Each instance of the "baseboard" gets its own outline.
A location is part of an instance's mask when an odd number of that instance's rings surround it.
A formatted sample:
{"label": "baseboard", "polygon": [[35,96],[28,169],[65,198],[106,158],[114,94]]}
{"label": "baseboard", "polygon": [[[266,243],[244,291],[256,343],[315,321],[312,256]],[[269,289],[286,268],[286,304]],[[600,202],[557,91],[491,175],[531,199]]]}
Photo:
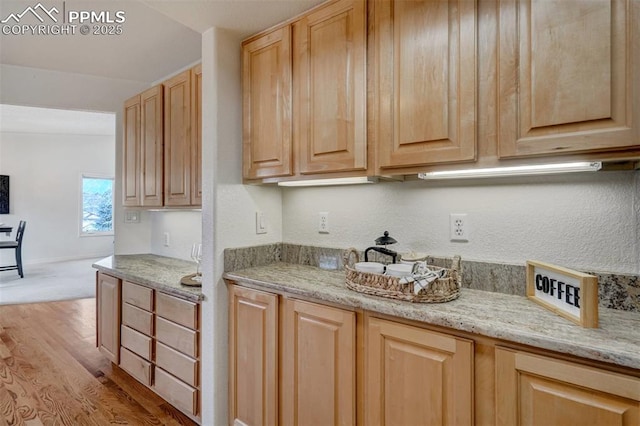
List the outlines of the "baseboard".
{"label": "baseboard", "polygon": [[107,257],[112,255],[114,253],[95,253],[91,254],[84,254],[80,256],[71,256],[51,258],[38,259],[26,261],[24,262],[24,266],[45,264],[52,263],[70,261],[87,259],[96,258],[102,258]]}

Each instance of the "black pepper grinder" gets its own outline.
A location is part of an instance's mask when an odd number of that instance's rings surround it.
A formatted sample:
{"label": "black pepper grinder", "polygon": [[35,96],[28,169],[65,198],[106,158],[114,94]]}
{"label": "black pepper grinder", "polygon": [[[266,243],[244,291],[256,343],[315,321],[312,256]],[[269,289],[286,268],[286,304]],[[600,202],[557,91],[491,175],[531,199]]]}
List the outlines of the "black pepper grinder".
{"label": "black pepper grinder", "polygon": [[[368,262],[368,252],[372,250],[392,257],[393,261],[392,263],[396,263],[398,253],[385,247],[388,245],[398,243],[394,238],[389,236],[389,232],[385,231],[383,236],[380,237],[375,240],[376,246],[369,247],[365,251],[365,262]],[[382,246],[384,247],[377,247]]]}

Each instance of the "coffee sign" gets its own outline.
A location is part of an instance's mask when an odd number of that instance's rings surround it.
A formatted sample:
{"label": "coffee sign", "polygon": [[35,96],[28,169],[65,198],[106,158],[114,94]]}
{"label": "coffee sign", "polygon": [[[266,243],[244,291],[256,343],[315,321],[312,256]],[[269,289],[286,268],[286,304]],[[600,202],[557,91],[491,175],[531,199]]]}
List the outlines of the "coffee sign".
{"label": "coffee sign", "polygon": [[598,282],[597,277],[550,264],[534,261],[527,261],[527,297],[559,315],[587,328],[598,328]]}

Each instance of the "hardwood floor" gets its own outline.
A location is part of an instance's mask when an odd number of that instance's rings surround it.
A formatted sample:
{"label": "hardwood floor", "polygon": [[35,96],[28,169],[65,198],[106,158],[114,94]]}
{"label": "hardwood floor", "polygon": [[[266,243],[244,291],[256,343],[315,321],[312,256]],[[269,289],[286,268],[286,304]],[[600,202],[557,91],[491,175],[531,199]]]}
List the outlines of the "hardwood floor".
{"label": "hardwood floor", "polygon": [[105,425],[109,424],[128,425],[195,425],[195,423],[102,356],[95,346],[95,299],[83,299],[71,301],[0,306],[0,426],[11,425]]}

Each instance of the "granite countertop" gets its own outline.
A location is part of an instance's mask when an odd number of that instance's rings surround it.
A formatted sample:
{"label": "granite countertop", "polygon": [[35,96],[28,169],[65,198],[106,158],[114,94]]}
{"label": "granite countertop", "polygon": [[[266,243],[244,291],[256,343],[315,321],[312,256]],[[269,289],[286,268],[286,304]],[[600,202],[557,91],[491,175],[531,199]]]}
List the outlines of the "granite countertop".
{"label": "granite countertop", "polygon": [[150,254],[136,254],[132,255],[113,255],[91,265],[98,270],[121,279],[126,280],[149,287],[192,301],[197,302],[203,299],[201,287],[193,287],[180,284],[180,280],[184,276],[195,273],[196,263],[183,260]]}
{"label": "granite countertop", "polygon": [[459,298],[450,302],[439,304],[414,303],[366,295],[346,288],[344,271],[327,271],[316,267],[285,263],[274,263],[269,265],[249,268],[225,273],[224,278],[252,288],[275,291],[372,311],[499,339],[523,344],[594,360],[640,369],[640,317],[638,313],[603,308],[599,309],[599,329],[584,328],[554,314],[525,297],[462,288]]}

